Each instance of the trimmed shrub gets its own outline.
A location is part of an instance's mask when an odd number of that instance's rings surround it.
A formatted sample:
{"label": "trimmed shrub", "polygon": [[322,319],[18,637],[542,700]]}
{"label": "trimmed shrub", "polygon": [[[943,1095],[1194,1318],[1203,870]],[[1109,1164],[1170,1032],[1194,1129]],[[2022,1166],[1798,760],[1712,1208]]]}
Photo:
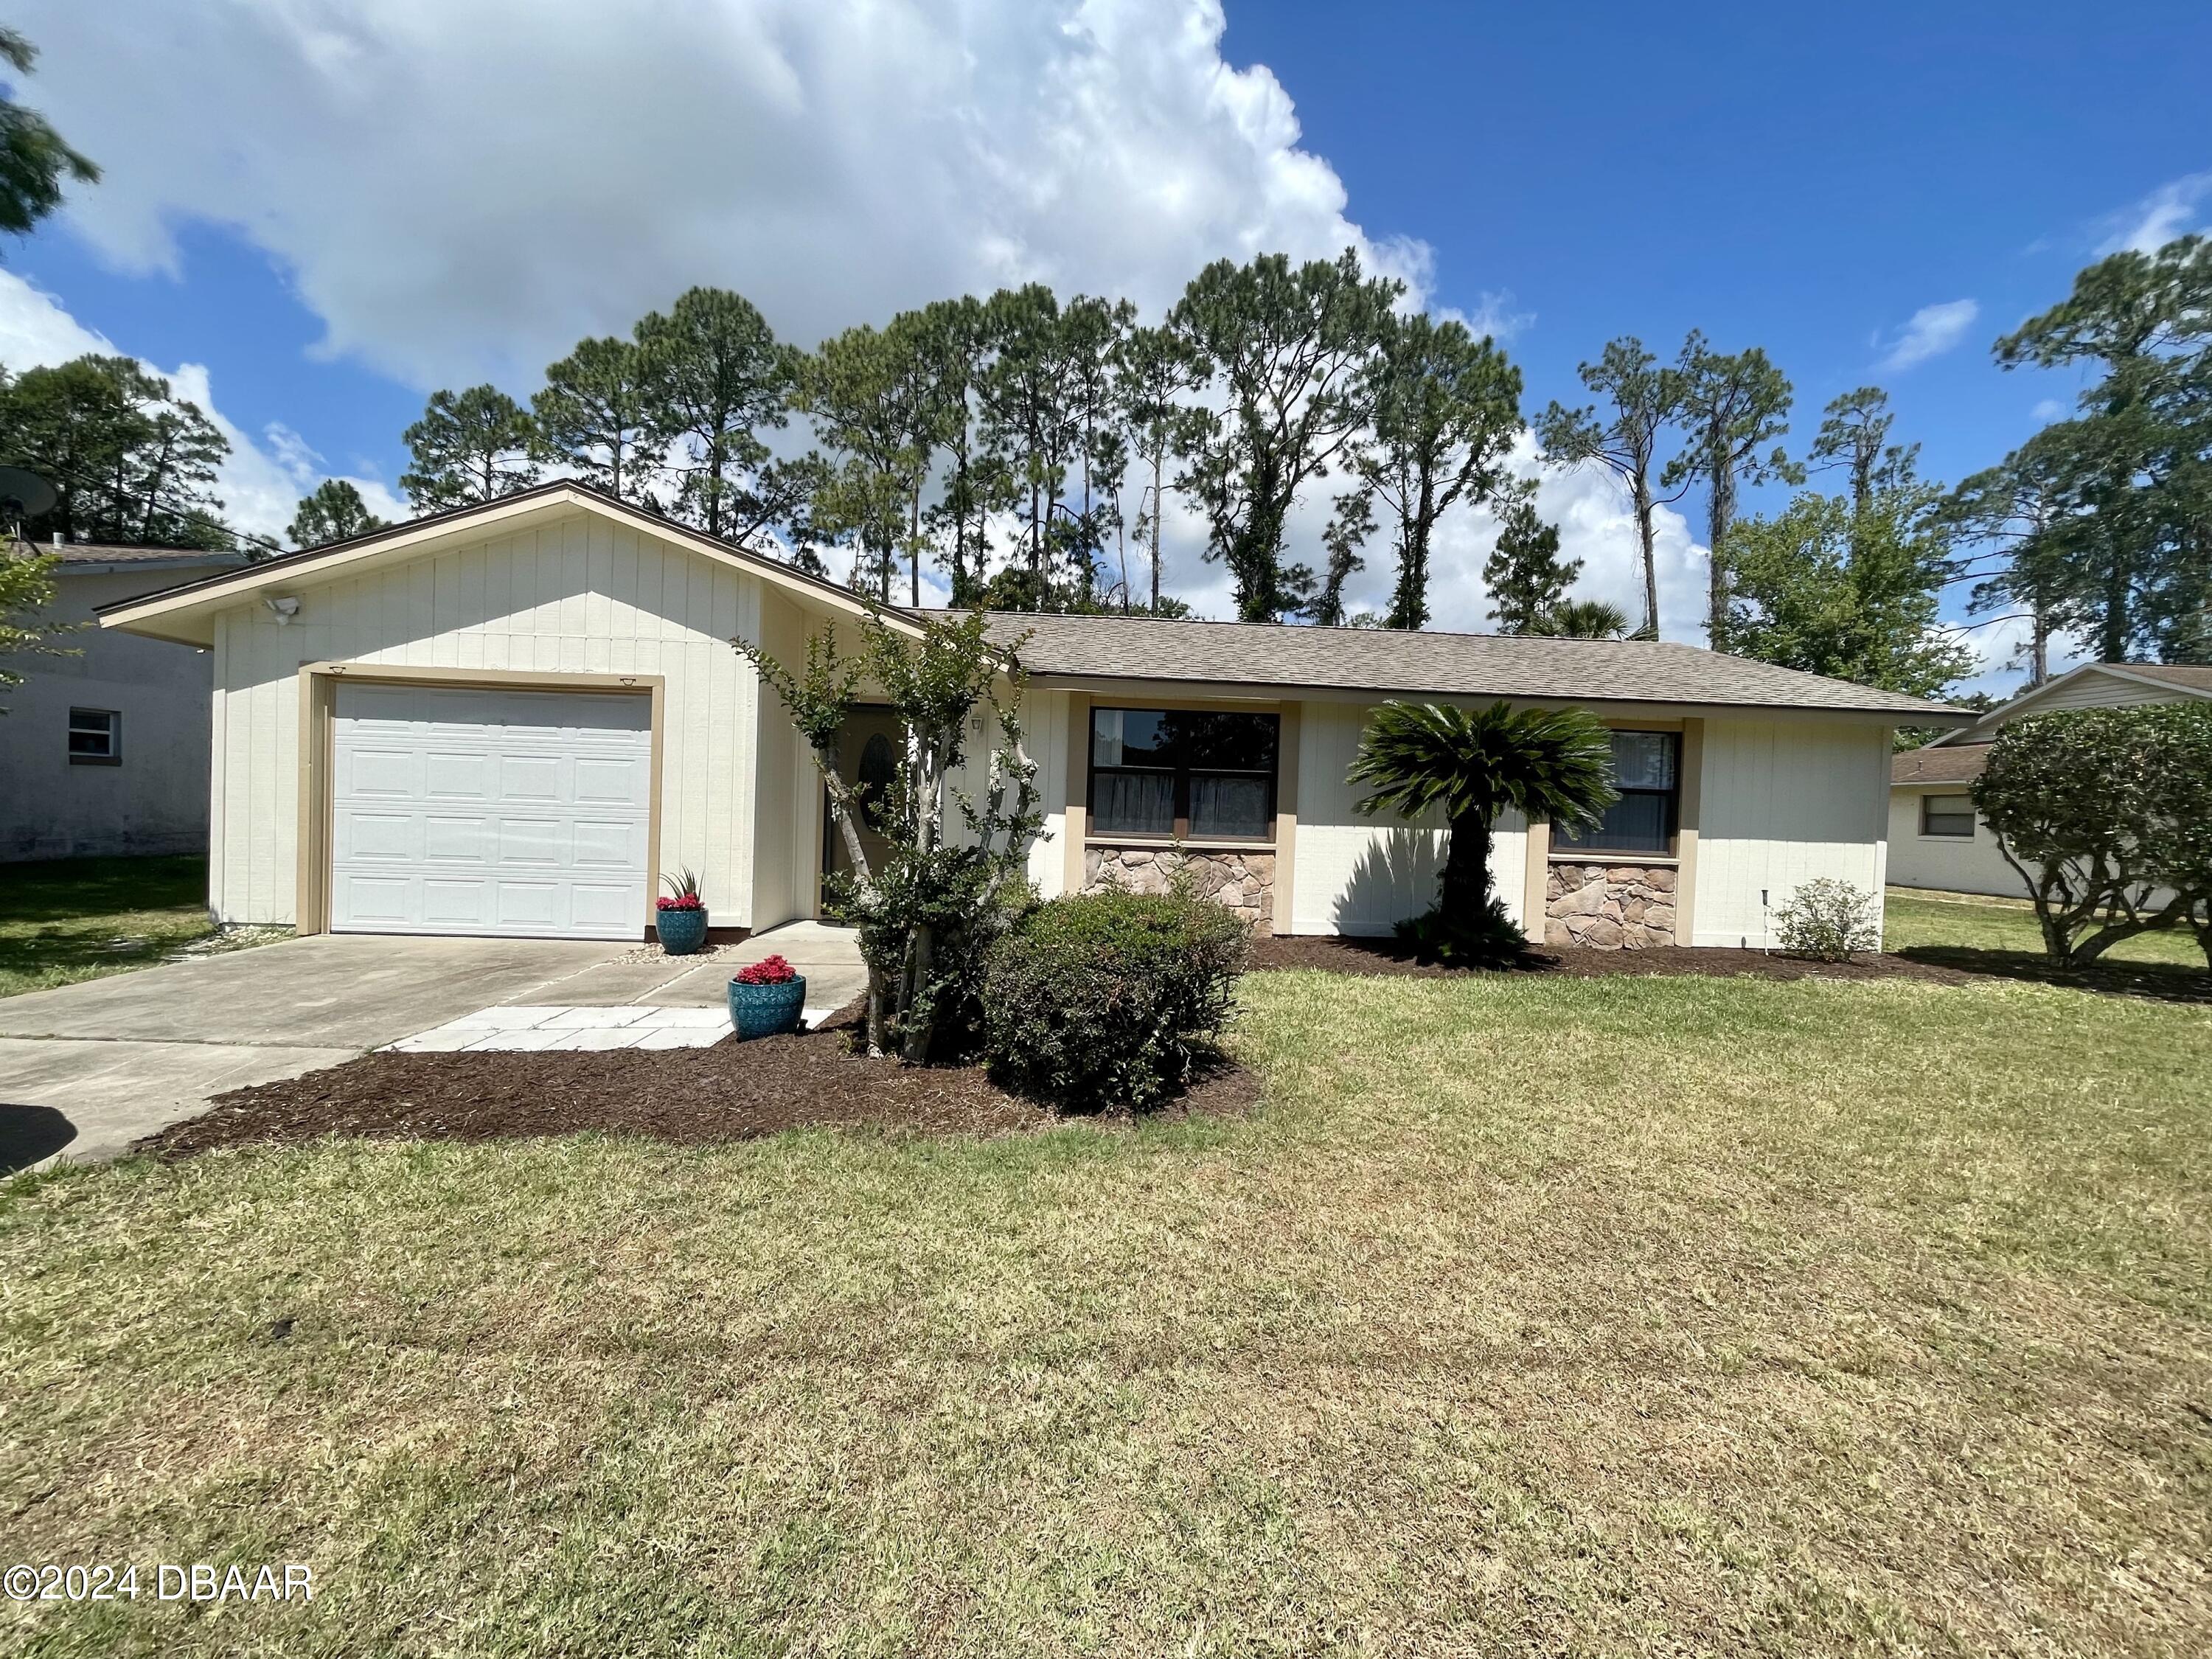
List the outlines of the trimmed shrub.
{"label": "trimmed shrub", "polygon": [[1844,880],[1819,878],[1799,886],[1777,914],[1777,935],[1783,952],[1827,962],[1847,961],[1856,951],[1880,950],[1881,940],[1873,896]]}
{"label": "trimmed shrub", "polygon": [[1223,906],[1188,895],[1149,895],[1106,891],[1061,897],[1040,906],[993,947],[984,991],[985,1043],[994,1075],[1007,1086],[1038,1100],[1075,1109],[1151,1106],[1189,1079],[1195,1060],[1210,1048],[1231,1014],[1236,981],[1249,958],[1250,938],[1246,924]]}

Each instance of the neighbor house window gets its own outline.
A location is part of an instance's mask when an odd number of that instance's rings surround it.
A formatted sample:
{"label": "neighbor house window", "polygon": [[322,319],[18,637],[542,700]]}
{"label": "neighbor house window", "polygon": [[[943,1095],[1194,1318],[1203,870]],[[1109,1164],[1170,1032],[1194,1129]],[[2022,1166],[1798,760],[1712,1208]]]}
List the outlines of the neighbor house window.
{"label": "neighbor house window", "polygon": [[1091,711],[1090,824],[1093,835],[1249,840],[1273,839],[1279,726],[1275,714],[1100,708]]}
{"label": "neighbor house window", "polygon": [[1927,836],[1970,838],[1974,835],[1975,814],[1972,797],[1965,794],[1929,794],[1922,796],[1921,834]]}
{"label": "neighbor house window", "polygon": [[70,711],[67,738],[69,759],[71,764],[119,765],[119,713],[110,711],[74,708]]}
{"label": "neighbor house window", "polygon": [[1595,829],[1579,836],[1561,835],[1556,845],[1575,850],[1672,854],[1678,819],[1680,736],[1674,732],[1617,731],[1611,733],[1613,782],[1620,795]]}

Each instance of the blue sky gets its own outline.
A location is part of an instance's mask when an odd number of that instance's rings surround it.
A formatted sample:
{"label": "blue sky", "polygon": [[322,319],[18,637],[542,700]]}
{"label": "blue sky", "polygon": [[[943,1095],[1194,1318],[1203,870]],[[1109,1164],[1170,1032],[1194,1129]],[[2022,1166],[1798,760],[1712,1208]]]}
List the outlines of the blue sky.
{"label": "blue sky", "polygon": [[[1500,320],[1535,408],[1578,398],[1575,364],[1622,332],[1669,355],[1692,325],[1725,349],[1762,344],[1796,383],[1801,447],[1827,398],[1869,380],[1888,386],[1929,473],[1948,480],[2000,458],[2070,386],[1993,368],[1988,345],[2108,245],[2212,221],[2212,6],[2135,3],[2099,11],[2025,3],[1830,8],[1230,3],[1224,31],[1206,0],[1103,0],[875,9],[742,0],[634,27],[577,4],[572,26],[520,33],[489,15],[460,23],[427,0],[329,6],[311,28],[276,0],[240,0],[197,28],[150,0],[94,9],[31,0],[22,23],[46,55],[26,94],[107,167],[107,181],[5,258],[46,300],[9,289],[0,342],[75,340],[56,317],[166,369],[204,367],[208,396],[258,454],[227,486],[240,518],[266,526],[297,481],[325,470],[388,483],[405,464],[398,436],[430,386],[491,376],[526,396],[532,370],[583,331],[611,331],[696,281],[740,288],[796,339],[942,293],[1036,274],[1065,289],[1126,289],[1155,309],[1203,258],[1267,245],[1309,254],[1355,239],[1428,284],[1430,303]],[[1590,481],[1546,498],[1604,592],[1625,579],[1620,519]],[[1674,548],[1680,592],[1697,590],[1694,498]],[[1452,625],[1481,627],[1480,592],[1465,578],[1446,609]],[[1189,554],[1182,585],[1218,602],[1219,574]],[[1917,313],[1934,352],[1893,361]],[[1479,526],[1461,554],[1480,566]]]}

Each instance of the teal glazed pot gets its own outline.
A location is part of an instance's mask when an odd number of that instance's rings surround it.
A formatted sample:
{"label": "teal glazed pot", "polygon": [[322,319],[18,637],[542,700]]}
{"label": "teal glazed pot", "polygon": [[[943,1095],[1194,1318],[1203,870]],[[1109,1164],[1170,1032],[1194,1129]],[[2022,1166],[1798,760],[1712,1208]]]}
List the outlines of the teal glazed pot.
{"label": "teal glazed pot", "polygon": [[803,975],[782,984],[750,984],[732,978],[727,988],[727,1000],[732,1025],[739,1040],[788,1033],[798,1030],[805,1002],[805,981]]}
{"label": "teal glazed pot", "polygon": [[656,933],[665,951],[670,956],[687,956],[697,952],[705,942],[708,927],[708,911],[704,908],[663,908],[656,912]]}

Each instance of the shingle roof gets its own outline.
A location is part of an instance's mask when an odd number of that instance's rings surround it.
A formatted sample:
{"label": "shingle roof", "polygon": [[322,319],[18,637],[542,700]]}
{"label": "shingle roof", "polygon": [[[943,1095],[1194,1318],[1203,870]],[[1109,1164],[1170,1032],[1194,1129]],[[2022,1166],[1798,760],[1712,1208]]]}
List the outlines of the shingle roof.
{"label": "shingle roof", "polygon": [[1968,783],[1982,775],[1990,746],[1990,743],[1924,748],[1899,752],[1893,758],[1892,784]]}
{"label": "shingle roof", "polygon": [[2185,687],[2212,693],[2212,665],[2151,665],[2128,663],[2118,665],[2129,673]]}
{"label": "shingle roof", "polygon": [[149,567],[210,565],[244,566],[250,562],[246,555],[233,551],[68,542],[58,544],[17,541],[14,550],[26,557],[57,556],[64,568],[72,564],[129,564]]}
{"label": "shingle roof", "polygon": [[1183,680],[1408,694],[1804,708],[1970,720],[1962,711],[1897,694],[1668,642],[1604,641],[1182,621],[1099,616],[993,613],[991,635],[1003,644],[1030,635],[1018,654],[1032,674],[1096,678]]}

